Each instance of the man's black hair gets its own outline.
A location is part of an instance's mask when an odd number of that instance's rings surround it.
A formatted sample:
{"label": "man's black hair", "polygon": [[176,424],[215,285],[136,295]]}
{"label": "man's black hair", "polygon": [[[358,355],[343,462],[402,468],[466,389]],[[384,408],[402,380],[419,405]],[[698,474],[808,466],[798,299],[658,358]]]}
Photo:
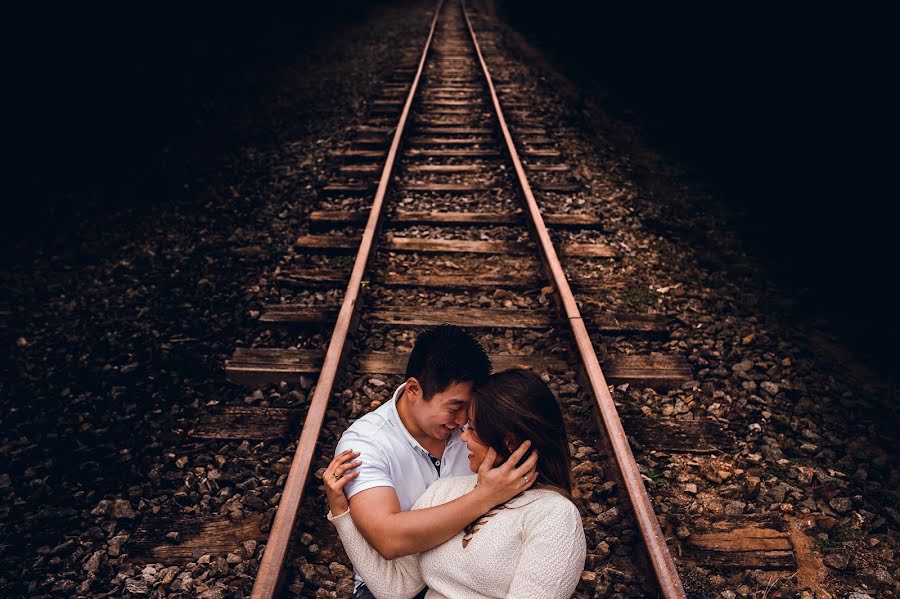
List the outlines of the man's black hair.
{"label": "man's black hair", "polygon": [[414,377],[419,381],[425,400],[430,400],[434,394],[442,392],[455,382],[473,381],[476,386],[486,381],[492,372],[490,359],[484,349],[471,333],[459,327],[449,324],[441,324],[423,331],[417,338],[406,368],[405,379]]}

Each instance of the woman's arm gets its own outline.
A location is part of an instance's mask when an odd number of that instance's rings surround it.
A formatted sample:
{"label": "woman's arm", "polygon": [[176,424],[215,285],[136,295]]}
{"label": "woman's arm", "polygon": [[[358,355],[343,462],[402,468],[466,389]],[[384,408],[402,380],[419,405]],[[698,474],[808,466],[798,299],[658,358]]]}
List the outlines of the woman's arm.
{"label": "woman's arm", "polygon": [[580,513],[570,501],[563,502],[551,497],[543,501],[545,509],[536,509],[526,516],[523,525],[523,551],[514,573],[508,597],[518,599],[535,598],[548,599],[553,598],[566,599],[572,596],[584,567],[586,552],[586,543]]}
{"label": "woman's arm", "polygon": [[419,555],[401,557],[393,560],[386,560],[366,541],[352,520],[350,511],[346,511],[337,517],[329,513],[328,518],[336,527],[344,547],[352,563],[374,596],[380,599],[408,599],[414,596],[425,586],[419,568]]}

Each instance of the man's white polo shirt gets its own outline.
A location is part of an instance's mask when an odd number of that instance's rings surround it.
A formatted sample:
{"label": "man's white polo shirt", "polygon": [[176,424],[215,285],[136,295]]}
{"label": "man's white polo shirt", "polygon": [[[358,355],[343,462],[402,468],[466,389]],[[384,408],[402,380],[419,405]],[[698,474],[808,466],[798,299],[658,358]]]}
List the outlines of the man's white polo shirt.
{"label": "man's white polo shirt", "polygon": [[[393,487],[399,499],[401,510],[407,511],[428,487],[439,478],[436,468],[429,457],[428,451],[417,442],[402,423],[397,408],[397,401],[405,387],[404,383],[394,393],[391,399],[380,407],[356,420],[343,434],[336,448],[336,455],[348,449],[360,452],[361,466],[356,469],[359,473],[358,477],[347,483],[344,489],[348,498],[364,490],[382,486]],[[471,474],[466,444],[459,439],[461,432],[458,428],[451,436],[440,460],[440,477],[461,476]]]}

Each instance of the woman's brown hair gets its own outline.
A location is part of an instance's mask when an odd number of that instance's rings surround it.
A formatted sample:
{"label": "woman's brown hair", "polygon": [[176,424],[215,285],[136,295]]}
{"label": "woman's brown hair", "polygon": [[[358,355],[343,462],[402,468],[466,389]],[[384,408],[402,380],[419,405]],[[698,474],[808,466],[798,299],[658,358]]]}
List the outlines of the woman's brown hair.
{"label": "woman's brown hair", "polygon": [[525,369],[512,369],[491,375],[487,381],[474,390],[471,425],[474,433],[481,442],[494,449],[504,461],[524,440],[530,440],[539,455],[537,466],[538,478],[536,483],[552,486],[569,496],[572,486],[571,479],[569,445],[561,411],[552,391],[537,374]]}

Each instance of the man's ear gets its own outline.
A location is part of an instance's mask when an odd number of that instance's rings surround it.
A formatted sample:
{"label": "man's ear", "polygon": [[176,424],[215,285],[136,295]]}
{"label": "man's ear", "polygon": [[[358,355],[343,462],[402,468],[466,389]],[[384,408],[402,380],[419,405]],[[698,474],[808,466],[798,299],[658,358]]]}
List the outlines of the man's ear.
{"label": "man's ear", "polygon": [[418,380],[414,377],[410,377],[406,382],[406,386],[404,392],[409,400],[418,400],[422,399],[423,394],[421,386]]}

